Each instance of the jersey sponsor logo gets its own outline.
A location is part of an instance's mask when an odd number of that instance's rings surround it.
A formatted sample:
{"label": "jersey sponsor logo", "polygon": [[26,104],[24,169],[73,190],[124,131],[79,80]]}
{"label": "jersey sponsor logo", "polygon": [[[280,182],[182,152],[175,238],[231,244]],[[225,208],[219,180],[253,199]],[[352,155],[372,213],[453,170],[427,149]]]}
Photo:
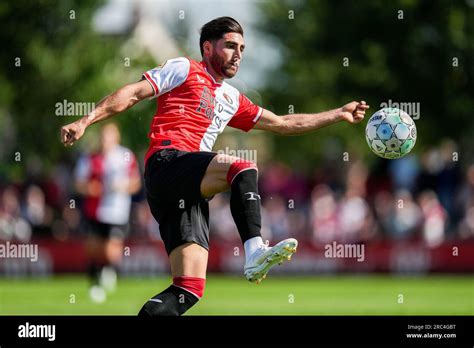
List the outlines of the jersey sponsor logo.
{"label": "jersey sponsor logo", "polygon": [[215,100],[209,88],[205,86],[201,95],[200,103],[196,111],[200,113],[203,113],[207,118],[211,120],[213,118],[214,112],[214,104]]}

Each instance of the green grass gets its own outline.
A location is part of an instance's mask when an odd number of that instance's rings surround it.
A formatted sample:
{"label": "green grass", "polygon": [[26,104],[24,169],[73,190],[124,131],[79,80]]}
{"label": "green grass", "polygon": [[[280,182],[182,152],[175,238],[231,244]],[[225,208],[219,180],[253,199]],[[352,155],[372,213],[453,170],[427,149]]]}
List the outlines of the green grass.
{"label": "green grass", "polygon": [[[436,276],[414,277],[376,276],[343,276],[279,277],[271,276],[259,285],[251,284],[241,277],[210,275],[208,279],[204,298],[186,314],[193,315],[474,315],[474,283],[471,277],[463,276]],[[110,295],[104,304],[94,304],[88,298],[86,278],[81,276],[62,276],[48,279],[0,279],[0,315],[135,315],[146,300],[169,285],[170,277],[140,279],[136,278],[120,279],[117,291]],[[403,303],[398,303],[399,294],[403,294]]]}

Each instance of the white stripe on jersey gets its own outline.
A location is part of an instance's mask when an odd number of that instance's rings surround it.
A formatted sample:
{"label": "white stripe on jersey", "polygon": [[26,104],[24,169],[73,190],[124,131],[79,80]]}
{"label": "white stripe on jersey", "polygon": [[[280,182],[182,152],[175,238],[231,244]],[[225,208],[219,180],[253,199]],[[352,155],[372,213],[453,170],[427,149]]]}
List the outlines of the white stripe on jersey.
{"label": "white stripe on jersey", "polygon": [[221,86],[215,89],[215,101],[213,118],[211,123],[204,134],[200,144],[200,151],[212,151],[213,147],[218,135],[222,133],[227,124],[239,109],[239,96],[240,94],[238,90],[227,83],[223,82]]}

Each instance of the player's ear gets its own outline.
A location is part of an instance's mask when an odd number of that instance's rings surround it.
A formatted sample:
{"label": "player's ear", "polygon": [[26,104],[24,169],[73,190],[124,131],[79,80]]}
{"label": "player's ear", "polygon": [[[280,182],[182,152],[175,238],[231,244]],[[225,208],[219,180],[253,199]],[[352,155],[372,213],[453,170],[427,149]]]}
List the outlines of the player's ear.
{"label": "player's ear", "polygon": [[211,42],[209,41],[205,41],[203,44],[203,54],[208,57],[212,55],[212,51],[213,47]]}

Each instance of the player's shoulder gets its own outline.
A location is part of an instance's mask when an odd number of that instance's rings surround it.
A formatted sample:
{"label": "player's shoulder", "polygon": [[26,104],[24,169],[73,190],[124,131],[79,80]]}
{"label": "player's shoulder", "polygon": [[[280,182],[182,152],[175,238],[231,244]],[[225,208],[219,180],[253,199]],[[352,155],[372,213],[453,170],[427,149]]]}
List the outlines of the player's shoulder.
{"label": "player's shoulder", "polygon": [[190,68],[191,64],[191,60],[186,57],[177,57],[175,58],[171,58],[167,60],[161,64],[160,68],[165,68],[171,70],[175,70],[183,72],[188,72]]}
{"label": "player's shoulder", "polygon": [[240,92],[237,88],[224,81],[223,80],[221,87],[225,93],[229,94],[238,99],[240,98],[242,94]]}
{"label": "player's shoulder", "polygon": [[224,93],[224,97],[227,99],[226,95],[231,97],[232,100],[236,100],[237,102],[237,106],[244,105],[251,103],[251,100],[243,93],[238,89],[235,87],[224,81],[222,84],[222,86]]}

